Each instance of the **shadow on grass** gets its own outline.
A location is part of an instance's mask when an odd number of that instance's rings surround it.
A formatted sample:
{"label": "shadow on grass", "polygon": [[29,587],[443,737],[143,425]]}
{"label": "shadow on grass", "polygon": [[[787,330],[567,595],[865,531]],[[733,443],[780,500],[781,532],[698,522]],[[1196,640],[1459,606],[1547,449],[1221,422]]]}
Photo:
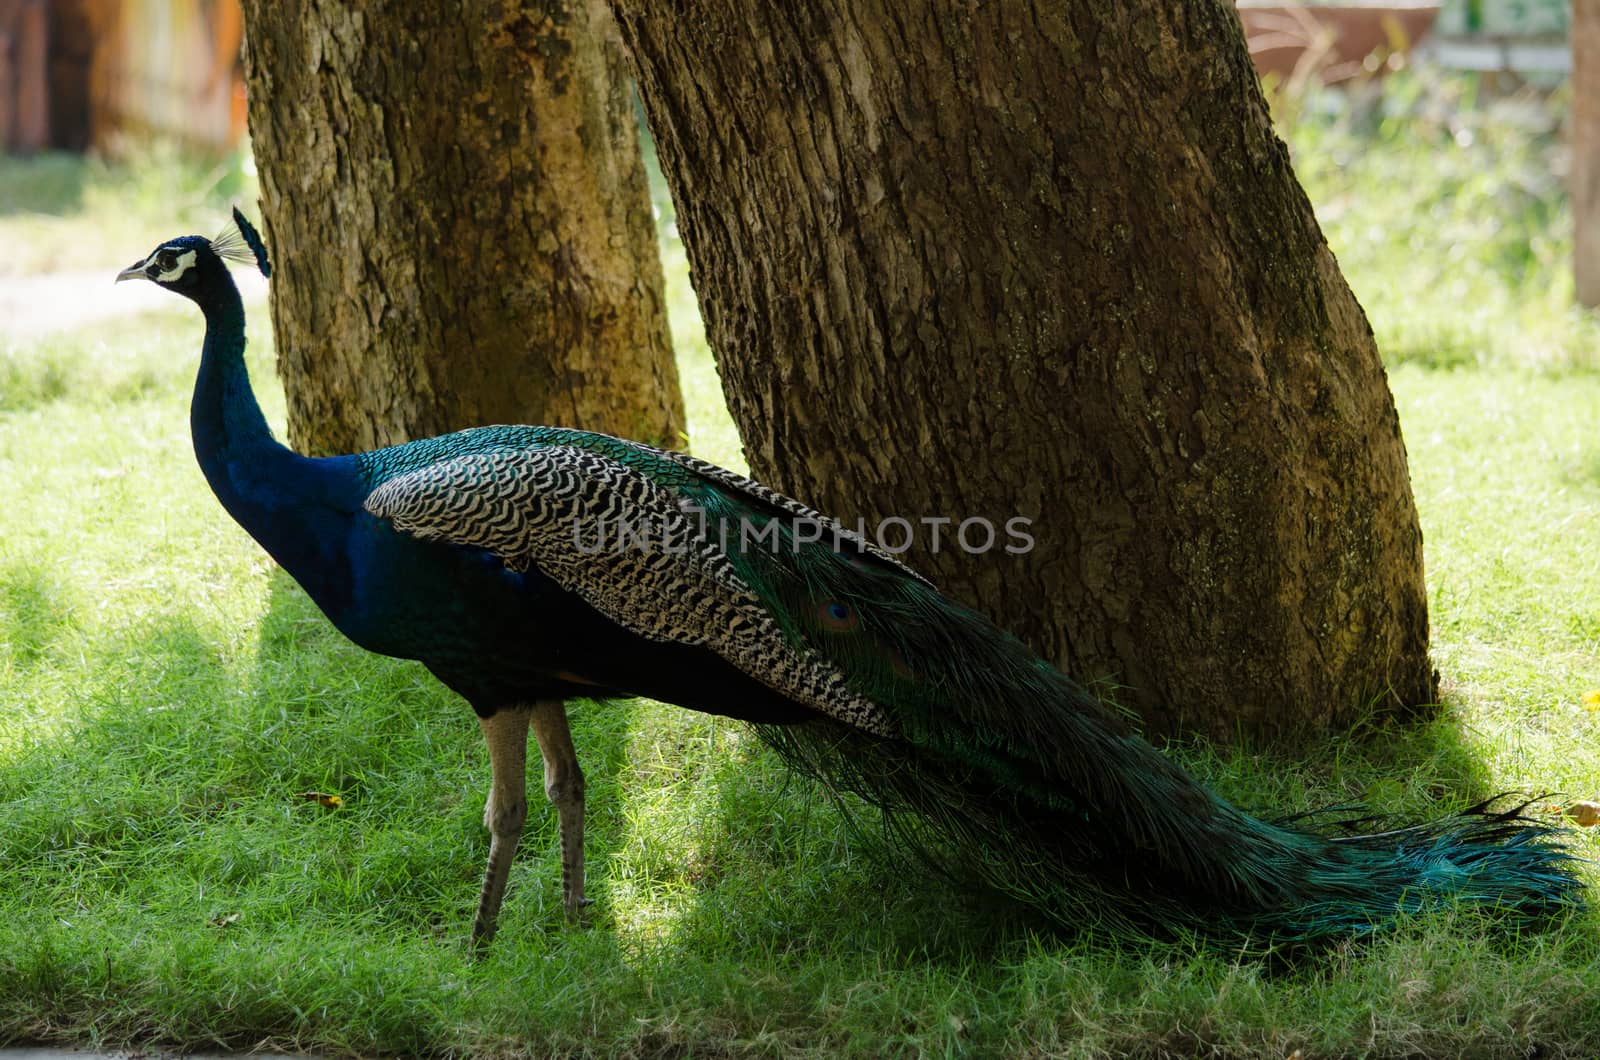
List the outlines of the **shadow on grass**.
{"label": "shadow on grass", "polygon": [[52,647],[72,627],[75,605],[57,578],[46,567],[28,562],[13,562],[0,569],[0,660],[8,659],[19,668],[32,669],[44,659]]}
{"label": "shadow on grass", "polygon": [[1600,447],[1586,455],[1581,464],[1581,472],[1574,477],[1580,484],[1591,488],[1600,487]]}
{"label": "shadow on grass", "polygon": [[98,894],[113,894],[135,876],[146,845],[158,842],[209,811],[209,777],[195,769],[196,763],[219,759],[218,729],[197,702],[227,680],[215,650],[182,618],[166,617],[134,635],[113,641],[101,658],[90,661],[79,695],[82,708],[57,737],[24,747],[0,773],[0,863],[6,867],[7,883],[0,891],[37,889],[44,894],[68,892],[92,879]]}

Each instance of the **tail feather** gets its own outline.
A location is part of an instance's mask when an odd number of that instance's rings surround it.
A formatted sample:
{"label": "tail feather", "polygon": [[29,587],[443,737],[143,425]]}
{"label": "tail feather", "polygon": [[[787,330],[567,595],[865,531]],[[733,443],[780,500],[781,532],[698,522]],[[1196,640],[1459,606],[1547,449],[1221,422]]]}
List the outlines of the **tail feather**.
{"label": "tail feather", "polygon": [[[729,559],[792,641],[844,676],[849,687],[881,708],[897,735],[878,735],[825,719],[761,733],[796,768],[878,807],[899,845],[959,875],[976,869],[989,883],[1068,925],[1097,921],[1116,929],[1179,929],[1301,941],[1363,934],[1442,898],[1541,916],[1580,904],[1580,885],[1552,827],[1511,809],[1480,805],[1436,822],[1378,834],[1333,836],[1299,824],[1259,820],[1226,802],[1132,731],[1125,721],[1015,639],[905,570],[846,541],[801,541],[783,528],[775,548],[730,552]],[[714,490],[697,499],[714,519],[767,519],[741,497]]]}
{"label": "tail feather", "polygon": [[[1116,822],[1097,820],[1092,812],[1045,805],[996,783],[979,768],[958,766],[940,756],[909,752],[905,744],[826,720],[788,727],[759,727],[760,736],[796,770],[819,781],[832,793],[858,796],[883,814],[884,833],[894,847],[952,879],[974,879],[1033,908],[1062,927],[1157,937],[1186,933],[1249,938],[1261,943],[1307,943],[1366,935],[1439,902],[1467,903],[1535,921],[1582,905],[1580,885],[1554,826],[1525,815],[1526,804],[1497,808],[1493,799],[1437,821],[1374,834],[1332,836],[1261,821],[1229,807],[1225,835],[1211,828],[1216,856],[1208,860],[1130,843]],[[1186,827],[1181,811],[1172,811],[1173,827]]]}

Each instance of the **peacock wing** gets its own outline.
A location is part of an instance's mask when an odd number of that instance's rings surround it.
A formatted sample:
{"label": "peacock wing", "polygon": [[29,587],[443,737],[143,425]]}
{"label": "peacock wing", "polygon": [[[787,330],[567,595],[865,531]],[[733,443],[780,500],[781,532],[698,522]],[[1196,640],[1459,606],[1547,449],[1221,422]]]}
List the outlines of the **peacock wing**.
{"label": "peacock wing", "polygon": [[732,509],[742,509],[743,517],[758,515],[795,525],[814,524],[819,531],[817,543],[877,563],[926,586],[933,587],[928,579],[862,534],[843,525],[839,521],[763,484],[696,457],[673,451],[651,449],[653,454],[690,472],[704,484],[732,496],[722,498],[733,502]]}
{"label": "peacock wing", "polygon": [[887,735],[894,730],[878,706],[854,692],[838,669],[786,633],[765,602],[744,580],[709,527],[697,499],[610,455],[575,445],[552,445],[467,453],[388,478],[366,497],[364,508],[402,532],[427,540],[443,541],[490,550],[512,571],[533,567],[628,630],[654,640],[704,646],[777,691],[852,726]]}

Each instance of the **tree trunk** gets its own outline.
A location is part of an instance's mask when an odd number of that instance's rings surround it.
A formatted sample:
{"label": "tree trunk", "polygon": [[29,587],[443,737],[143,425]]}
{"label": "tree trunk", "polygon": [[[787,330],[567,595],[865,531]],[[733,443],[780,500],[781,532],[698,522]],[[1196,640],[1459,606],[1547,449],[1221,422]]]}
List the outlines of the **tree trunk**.
{"label": "tree trunk", "polygon": [[1570,186],[1575,231],[1574,275],[1576,299],[1584,306],[1600,308],[1600,0],[1573,0],[1570,37],[1572,50],[1571,129],[1572,159]]}
{"label": "tree trunk", "polygon": [[272,284],[274,329],[288,401],[291,443],[308,452],[351,451],[480,424],[524,421],[595,429],[677,446],[685,423],[666,323],[659,258],[622,51],[609,13],[598,0],[348,5],[307,0],[245,0],[251,133],[261,179],[267,240],[279,259]]}
{"label": "tree trunk", "polygon": [[[1265,108],[1232,5],[1216,0],[966,2],[962,0],[612,0],[634,61],[731,407],[757,476],[846,519],[950,519],[935,546],[932,524],[921,524],[910,560],[1081,680],[1111,679],[1154,730],[1291,738],[1349,722],[1366,708],[1409,708],[1433,701],[1420,535],[1397,417],[1369,326],[1330,254]],[[905,527],[888,523],[885,545],[899,546]],[[1014,516],[1031,520],[1023,536],[1005,530]]]}

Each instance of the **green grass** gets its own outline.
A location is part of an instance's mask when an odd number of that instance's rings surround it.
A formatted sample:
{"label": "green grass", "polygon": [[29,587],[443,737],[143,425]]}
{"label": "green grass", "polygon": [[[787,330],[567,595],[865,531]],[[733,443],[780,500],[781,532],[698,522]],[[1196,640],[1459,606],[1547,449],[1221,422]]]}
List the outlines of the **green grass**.
{"label": "green grass", "polygon": [[1304,98],[1279,99],[1278,111],[1300,175],[1343,270],[1369,313],[1386,360],[1442,367],[1496,365],[1554,372],[1600,369],[1600,320],[1572,308],[1572,216],[1562,183],[1567,164],[1560,128],[1566,100],[1530,94],[1480,98],[1479,81],[1418,70],[1387,80],[1382,94],[1318,92]]}
{"label": "green grass", "polygon": [[[824,801],[736,726],[655,704],[576,708],[573,729],[589,779],[591,928],[562,926],[553,820],[536,805],[493,951],[474,964],[463,946],[487,843],[480,821],[488,770],[471,714],[416,666],[366,655],[347,644],[211,499],[190,453],[184,415],[201,325],[187,305],[170,312],[0,349],[0,856],[0,1041],[133,1044],[191,1050],[266,1046],[334,1054],[973,1056],[1600,1056],[1600,912],[1583,913],[1536,935],[1454,911],[1421,918],[1380,940],[1289,967],[1183,945],[1136,946],[1034,935],[1010,913],[873,859]],[[1500,220],[1550,253],[1462,234],[1434,180],[1438,144],[1342,113],[1303,122],[1290,136],[1345,269],[1388,345],[1426,538],[1436,661],[1445,677],[1446,709],[1436,722],[1337,738],[1293,758],[1256,750],[1176,749],[1234,799],[1289,811],[1353,797],[1407,816],[1438,814],[1507,787],[1600,796],[1600,717],[1581,698],[1600,684],[1600,432],[1600,380],[1580,341],[1592,325],[1540,294],[1561,284],[1564,208],[1545,194],[1521,211]],[[669,297],[697,452],[727,464],[739,460],[675,241],[667,239]],[[253,368],[271,417],[282,422],[263,306],[252,306]],[[133,176],[65,167],[86,203]],[[148,228],[108,251],[116,263],[166,236],[158,215],[125,222]],[[93,228],[92,212],[70,206],[53,221],[65,233]],[[1400,221],[1415,200],[1445,212],[1437,228]],[[1525,315],[1561,341],[1527,349]],[[1595,831],[1572,835],[1575,853],[1600,859]],[[325,811],[303,792],[339,794],[343,807]],[[1340,168],[1312,151],[1352,151]]]}

